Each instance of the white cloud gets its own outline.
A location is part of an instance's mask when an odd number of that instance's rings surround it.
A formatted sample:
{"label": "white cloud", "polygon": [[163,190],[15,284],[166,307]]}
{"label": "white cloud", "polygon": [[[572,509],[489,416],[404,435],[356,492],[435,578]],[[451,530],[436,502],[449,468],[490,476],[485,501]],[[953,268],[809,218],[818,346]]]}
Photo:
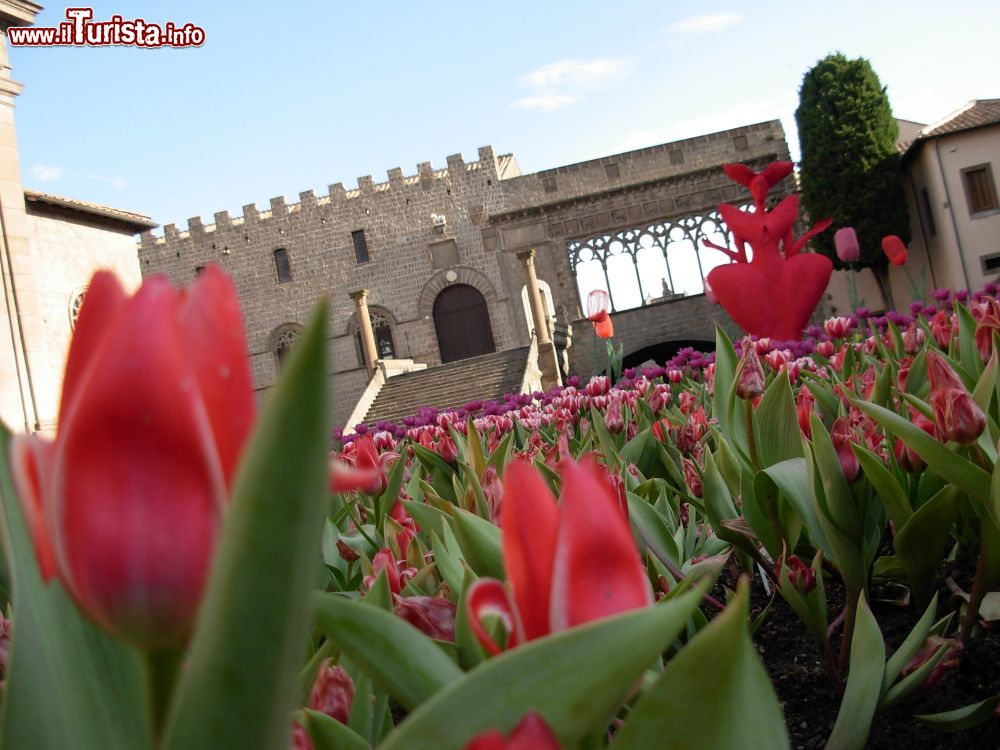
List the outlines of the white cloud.
{"label": "white cloud", "polygon": [[716,33],[741,23],[745,20],[743,16],[735,13],[726,12],[694,16],[672,23],[668,28],[672,33],[689,34]]}
{"label": "white cloud", "polygon": [[522,83],[535,89],[550,89],[558,87],[573,89],[592,89],[621,78],[628,72],[629,64],[625,59],[607,59],[590,60],[564,60],[537,68],[521,77]]}
{"label": "white cloud", "polygon": [[521,76],[519,82],[531,92],[511,103],[515,107],[548,111],[559,109],[579,101],[586,92],[601,88],[613,82],[627,77],[631,71],[631,64],[628,60],[617,58],[604,58],[589,60],[567,59],[539,67]]}
{"label": "white cloud", "polygon": [[64,173],[61,167],[36,164],[31,168],[31,175],[33,179],[42,182],[52,182],[60,179]]}
{"label": "white cloud", "polygon": [[128,187],[128,183],[123,177],[119,176],[93,175],[90,175],[90,178],[96,181],[109,184],[118,191]]}
{"label": "white cloud", "polygon": [[552,111],[569,105],[578,100],[577,96],[566,94],[541,94],[537,95],[523,97],[513,102],[513,106],[528,109],[535,109],[545,111]]}

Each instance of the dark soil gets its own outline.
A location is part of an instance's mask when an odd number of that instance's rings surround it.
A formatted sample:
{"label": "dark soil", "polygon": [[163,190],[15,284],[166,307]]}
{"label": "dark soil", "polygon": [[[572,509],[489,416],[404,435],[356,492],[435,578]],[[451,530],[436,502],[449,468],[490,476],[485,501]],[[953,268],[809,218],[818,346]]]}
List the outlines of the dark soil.
{"label": "dark soil", "polygon": [[[931,692],[918,692],[886,712],[875,716],[866,747],[870,750],[950,750],[1000,750],[1000,716],[967,731],[954,734],[938,733],[914,719],[914,715],[943,712],[981,701],[1000,691],[1000,632],[977,629],[962,657],[960,668]],[[754,640],[783,707],[793,750],[823,749],[836,720],[840,702],[817,652],[815,644],[800,620],[779,595]],[[905,608],[875,602],[873,611],[885,638],[887,656],[892,654],[922,614],[912,606]],[[838,581],[827,579],[828,604],[831,618],[841,610],[844,594]],[[944,572],[968,590],[972,570],[971,565],[951,566]],[[752,616],[756,617],[769,602],[758,579],[752,592]],[[942,585],[939,609],[940,617],[950,597],[946,588]]]}

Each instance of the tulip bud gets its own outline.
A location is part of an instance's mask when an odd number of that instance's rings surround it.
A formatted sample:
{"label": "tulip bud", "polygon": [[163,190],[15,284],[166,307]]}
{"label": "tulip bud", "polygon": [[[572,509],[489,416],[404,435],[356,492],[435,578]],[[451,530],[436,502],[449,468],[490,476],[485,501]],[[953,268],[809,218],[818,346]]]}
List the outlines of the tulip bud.
{"label": "tulip bud", "polygon": [[692,495],[696,497],[702,497],[702,481],[696,465],[694,461],[688,458],[682,458],[682,468],[685,481]]}
{"label": "tulip bud", "polygon": [[881,244],[882,248],[891,264],[898,266],[905,264],[907,260],[907,251],[906,246],[898,236],[894,235],[889,235],[882,238]]}
{"label": "tulip bud", "polygon": [[860,477],[860,465],[851,447],[854,437],[847,417],[838,417],[831,428],[830,436],[837,453],[841,468],[848,483],[852,484]]}
{"label": "tulip bud", "polygon": [[953,326],[950,314],[945,310],[939,310],[933,317],[931,321],[931,331],[937,345],[943,350],[947,352],[949,348],[953,330]]}
{"label": "tulip bud", "polygon": [[622,412],[622,407],[620,398],[612,397],[609,401],[608,407],[604,417],[605,424],[609,432],[613,435],[619,434],[625,430],[625,424]]}
{"label": "tulip bud", "polygon": [[804,594],[808,593],[815,589],[816,585],[816,575],[813,568],[795,555],[790,555],[786,561],[788,578],[794,588],[798,591]]}
{"label": "tulip bud", "polygon": [[852,263],[858,261],[860,256],[860,247],[856,232],[852,227],[842,227],[835,232],[834,239],[835,246],[838,258],[845,263]]}
{"label": "tulip bud", "polygon": [[971,312],[977,323],[974,339],[981,358],[985,361],[989,360],[993,351],[993,335],[994,331],[1000,330],[1000,303],[992,297],[987,297],[971,308]]}
{"label": "tulip bud", "polygon": [[345,561],[350,562],[356,561],[361,556],[355,551],[345,542],[339,538],[336,544],[339,556]]}
{"label": "tulip bud", "polygon": [[312,688],[309,706],[312,709],[326,714],[343,724],[347,724],[355,694],[355,687],[349,674],[340,666],[334,666],[324,663],[321,667]]}
{"label": "tulip bud", "polygon": [[764,374],[760,360],[754,347],[748,338],[744,340],[741,356],[736,372],[737,387],[736,392],[740,399],[750,400],[762,394],[764,390]]}
{"label": "tulip bud", "polygon": [[610,379],[606,376],[594,376],[587,384],[585,388],[587,394],[592,397],[606,394],[610,388]]}
{"label": "tulip bud", "polygon": [[805,437],[810,438],[811,434],[810,417],[814,401],[814,397],[809,389],[803,385],[800,389],[796,399],[797,420],[801,430]]}
{"label": "tulip bud", "polygon": [[933,350],[929,350],[927,356],[927,369],[930,386],[930,402],[934,410],[936,426],[943,441],[954,441],[964,444],[974,443],[986,428],[986,419],[985,415],[954,371],[944,358]]}
{"label": "tulip bud", "polygon": [[444,598],[425,596],[416,596],[414,597],[399,597],[394,608],[395,614],[415,627],[429,637],[440,641],[455,642],[456,604]]}
{"label": "tulip bud", "polygon": [[815,352],[820,355],[828,359],[832,357],[836,350],[832,342],[828,341],[820,341],[815,346]]}
{"label": "tulip bud", "polygon": [[854,321],[850,318],[841,316],[827,319],[824,323],[824,330],[832,339],[839,339],[850,335],[854,327]]}
{"label": "tulip bud", "polygon": [[902,334],[904,349],[907,354],[913,355],[917,353],[923,345],[925,338],[924,330],[915,323],[912,323]]}

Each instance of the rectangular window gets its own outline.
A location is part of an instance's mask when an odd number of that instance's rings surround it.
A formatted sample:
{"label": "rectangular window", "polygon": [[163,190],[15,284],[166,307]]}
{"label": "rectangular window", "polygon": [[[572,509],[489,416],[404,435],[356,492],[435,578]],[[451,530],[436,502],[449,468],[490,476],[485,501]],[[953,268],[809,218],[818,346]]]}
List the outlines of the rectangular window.
{"label": "rectangular window", "polygon": [[992,272],[1000,269],[1000,252],[985,256],[981,256],[981,266],[984,273]]}
{"label": "rectangular window", "polygon": [[932,237],[936,236],[936,225],[927,189],[924,187],[921,191],[921,196],[922,206],[930,236]]}
{"label": "rectangular window", "polygon": [[370,260],[364,229],[358,230],[352,232],[352,239],[357,263],[364,263]]}
{"label": "rectangular window", "polygon": [[982,164],[962,170],[963,179],[970,215],[998,209],[997,196],[990,165]]}
{"label": "rectangular window", "polygon": [[278,249],[274,251],[274,259],[277,278],[279,283],[284,283],[292,280],[292,276],[290,268],[290,260],[286,249]]}

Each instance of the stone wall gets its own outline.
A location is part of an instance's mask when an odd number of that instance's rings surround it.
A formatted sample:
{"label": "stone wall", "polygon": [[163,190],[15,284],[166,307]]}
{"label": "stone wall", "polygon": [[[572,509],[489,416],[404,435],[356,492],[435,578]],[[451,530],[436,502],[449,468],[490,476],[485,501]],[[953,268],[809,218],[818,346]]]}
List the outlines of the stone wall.
{"label": "stone wall", "polygon": [[[511,253],[525,247],[538,247],[538,277],[550,285],[558,314],[564,322],[580,315],[576,287],[564,255],[566,238],[608,225],[676,215],[702,204],[712,205],[733,192],[722,185],[720,163],[788,156],[780,123],[772,121],[525,175],[510,155],[497,157],[491,147],[480,148],[478,161],[466,163],[460,155],[450,156],[443,170],[421,162],[414,175],[405,176],[400,168],[389,170],[387,182],[377,183],[369,176],[359,178],[356,190],[333,184],[324,196],[304,191],[294,205],[275,197],[267,211],[246,205],[240,218],[217,212],[212,223],[191,219],[186,230],[167,224],[162,237],[144,233],[138,250],[143,275],[162,271],[178,283],[190,282],[201,265],[216,262],[233,276],[243,304],[256,388],[263,394],[277,378],[276,334],[288,327],[304,325],[318,298],[330,298],[331,373],[337,423],[348,416],[368,380],[355,339],[356,313],[349,292],[369,288],[368,304],[392,321],[396,356],[434,365],[440,361],[432,309],[437,293],[451,284],[471,284],[486,298],[494,340],[500,350],[529,343],[521,294],[525,271]],[[279,248],[288,252],[292,280],[279,282],[273,254]],[[357,262],[351,232],[365,231],[370,261]]]}

